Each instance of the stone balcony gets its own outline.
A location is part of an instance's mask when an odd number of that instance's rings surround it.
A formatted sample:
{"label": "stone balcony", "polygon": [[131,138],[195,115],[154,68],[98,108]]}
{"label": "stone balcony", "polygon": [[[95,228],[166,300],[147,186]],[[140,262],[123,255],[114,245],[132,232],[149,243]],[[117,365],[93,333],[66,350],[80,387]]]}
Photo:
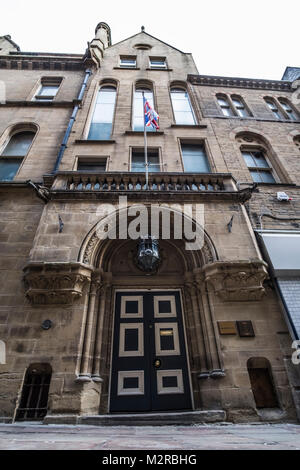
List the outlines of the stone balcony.
{"label": "stone balcony", "polygon": [[149,173],[148,188],[146,185],[146,178],[144,173],[122,172],[107,172],[103,173],[77,172],[59,172],[54,175],[44,175],[45,186],[50,189],[50,199],[110,199],[124,195],[130,198],[147,199],[178,199],[197,200],[201,199],[224,200],[235,200],[239,202],[244,202],[251,197],[252,188],[246,188],[242,190],[237,190],[235,181],[231,174],[225,173]]}

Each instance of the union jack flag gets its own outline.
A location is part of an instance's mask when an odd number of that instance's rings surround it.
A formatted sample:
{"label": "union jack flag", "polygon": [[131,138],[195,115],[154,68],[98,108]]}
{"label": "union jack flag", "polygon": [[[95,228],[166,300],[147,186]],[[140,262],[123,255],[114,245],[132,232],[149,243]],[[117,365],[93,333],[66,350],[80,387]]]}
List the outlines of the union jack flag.
{"label": "union jack flag", "polygon": [[159,116],[156,112],[150,105],[144,96],[143,100],[144,102],[144,106],[145,126],[147,127],[151,127],[157,130],[158,128],[159,130],[159,124],[158,119],[159,121]]}

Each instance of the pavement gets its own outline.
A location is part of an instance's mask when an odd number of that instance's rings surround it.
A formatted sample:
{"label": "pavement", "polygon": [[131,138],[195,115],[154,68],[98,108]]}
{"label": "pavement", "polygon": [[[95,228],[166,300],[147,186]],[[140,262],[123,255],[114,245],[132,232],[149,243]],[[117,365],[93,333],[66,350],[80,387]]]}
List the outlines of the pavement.
{"label": "pavement", "polygon": [[171,426],[108,426],[68,425],[48,425],[28,423],[18,423],[16,424],[0,424],[0,450],[94,450],[98,451],[117,450],[166,450],[172,450],[176,451],[183,450],[300,450],[300,425],[294,424],[229,424],[225,423],[209,425]]}

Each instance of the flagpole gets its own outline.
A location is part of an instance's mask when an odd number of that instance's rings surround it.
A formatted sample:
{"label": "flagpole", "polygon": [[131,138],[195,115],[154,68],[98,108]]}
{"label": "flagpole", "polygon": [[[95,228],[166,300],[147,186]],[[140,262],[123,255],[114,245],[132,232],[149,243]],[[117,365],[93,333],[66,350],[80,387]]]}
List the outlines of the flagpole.
{"label": "flagpole", "polygon": [[145,167],[146,185],[146,189],[148,189],[148,164],[147,145],[147,138],[146,131],[145,114],[145,110],[144,95],[144,91],[142,91],[143,102],[143,106],[144,124],[144,147],[145,163]]}

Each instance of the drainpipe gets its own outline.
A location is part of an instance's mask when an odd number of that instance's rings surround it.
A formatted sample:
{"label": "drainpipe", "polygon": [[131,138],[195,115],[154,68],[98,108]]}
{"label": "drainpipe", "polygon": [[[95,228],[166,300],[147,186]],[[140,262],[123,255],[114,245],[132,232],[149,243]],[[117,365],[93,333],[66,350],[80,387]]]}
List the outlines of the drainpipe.
{"label": "drainpipe", "polygon": [[80,92],[76,101],[76,105],[74,107],[72,115],[70,119],[69,124],[67,129],[57,157],[54,168],[53,173],[56,173],[58,170],[66,148],[69,137],[79,109],[79,106],[83,98],[86,89],[87,83],[92,72],[89,68],[85,72],[85,77],[83,82],[81,88]]}

